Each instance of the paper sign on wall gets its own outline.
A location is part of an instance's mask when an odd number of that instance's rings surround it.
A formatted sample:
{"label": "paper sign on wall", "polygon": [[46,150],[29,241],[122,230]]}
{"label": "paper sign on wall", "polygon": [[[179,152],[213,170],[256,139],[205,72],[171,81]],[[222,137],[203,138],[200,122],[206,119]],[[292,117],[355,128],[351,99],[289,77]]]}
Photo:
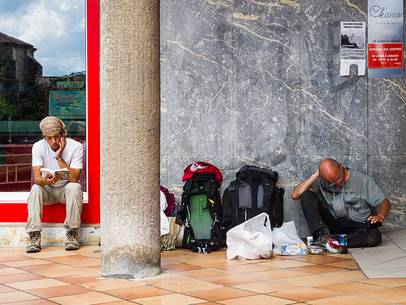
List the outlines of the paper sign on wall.
{"label": "paper sign on wall", "polygon": [[404,76],[403,59],[403,0],[368,0],[368,76],[371,78],[393,78]]}
{"label": "paper sign on wall", "polygon": [[358,75],[365,75],[366,64],[365,55],[365,22],[341,22],[341,32],[340,55],[340,76],[344,76],[349,75],[349,70],[351,65],[355,65],[358,66]]}

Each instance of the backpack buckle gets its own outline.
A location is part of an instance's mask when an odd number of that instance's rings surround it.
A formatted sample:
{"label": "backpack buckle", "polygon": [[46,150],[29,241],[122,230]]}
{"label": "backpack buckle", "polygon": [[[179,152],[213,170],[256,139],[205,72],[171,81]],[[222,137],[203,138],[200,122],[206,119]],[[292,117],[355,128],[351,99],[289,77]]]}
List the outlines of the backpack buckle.
{"label": "backpack buckle", "polygon": [[199,255],[200,253],[203,254],[208,254],[207,249],[207,247],[208,249],[207,244],[202,244],[202,245],[197,247]]}

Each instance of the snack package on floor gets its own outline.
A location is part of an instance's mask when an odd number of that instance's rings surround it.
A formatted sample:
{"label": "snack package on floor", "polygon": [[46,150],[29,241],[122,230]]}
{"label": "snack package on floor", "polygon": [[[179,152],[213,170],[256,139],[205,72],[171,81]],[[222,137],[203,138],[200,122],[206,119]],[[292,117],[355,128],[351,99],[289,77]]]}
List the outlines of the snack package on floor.
{"label": "snack package on floor", "polygon": [[336,239],[331,238],[327,238],[327,240],[325,246],[326,250],[330,253],[336,254],[341,252],[341,247],[339,243]]}
{"label": "snack package on floor", "polygon": [[323,254],[324,250],[323,252],[323,247],[315,245],[310,245],[312,246],[308,246],[309,252],[309,254],[315,255],[319,255]]}
{"label": "snack package on floor", "polygon": [[299,243],[289,244],[283,244],[276,246],[275,245],[274,252],[275,254],[285,256],[304,256],[308,254],[308,250],[306,245],[303,241]]}

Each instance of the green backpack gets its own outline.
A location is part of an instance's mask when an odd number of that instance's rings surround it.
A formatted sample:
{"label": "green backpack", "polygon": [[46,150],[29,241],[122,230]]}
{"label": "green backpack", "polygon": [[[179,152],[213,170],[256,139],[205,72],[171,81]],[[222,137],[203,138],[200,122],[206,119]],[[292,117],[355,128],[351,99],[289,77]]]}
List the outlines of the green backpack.
{"label": "green backpack", "polygon": [[204,253],[209,253],[214,250],[224,247],[225,243],[225,232],[221,226],[221,215],[222,211],[221,204],[221,199],[219,191],[220,185],[216,182],[212,173],[196,173],[191,179],[187,180],[183,188],[181,207],[177,215],[177,222],[185,225],[185,229],[182,244],[182,248],[190,249],[195,252]]}

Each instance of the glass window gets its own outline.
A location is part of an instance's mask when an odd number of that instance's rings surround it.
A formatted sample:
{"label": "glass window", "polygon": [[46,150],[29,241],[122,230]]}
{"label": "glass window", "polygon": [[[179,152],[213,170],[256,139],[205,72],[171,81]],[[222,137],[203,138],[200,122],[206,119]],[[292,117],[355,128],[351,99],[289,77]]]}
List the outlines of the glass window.
{"label": "glass window", "polygon": [[[31,149],[33,144],[42,138],[38,126],[41,119],[49,115],[59,116],[65,123],[68,130],[68,136],[85,144],[86,140],[86,68],[85,23],[86,4],[85,0],[16,0],[14,1],[0,1],[0,192],[29,192],[31,185]],[[86,164],[84,164],[81,177],[81,183],[86,191]]]}

